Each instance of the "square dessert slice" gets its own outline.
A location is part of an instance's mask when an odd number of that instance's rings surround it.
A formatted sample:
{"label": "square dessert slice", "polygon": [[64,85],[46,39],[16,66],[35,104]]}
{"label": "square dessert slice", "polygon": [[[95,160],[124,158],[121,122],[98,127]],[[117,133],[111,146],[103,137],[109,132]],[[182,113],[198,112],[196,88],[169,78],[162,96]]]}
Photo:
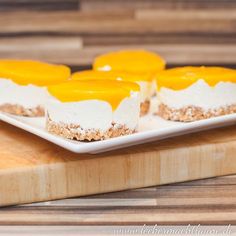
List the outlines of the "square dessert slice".
{"label": "square dessert slice", "polygon": [[149,111],[150,105],[150,97],[155,94],[156,82],[156,75],[165,68],[165,61],[158,55],[152,52],[147,51],[143,50],[124,50],[122,51],[117,51],[105,54],[97,57],[94,62],[93,67],[94,70],[103,71],[111,71],[122,72],[130,74],[134,79],[135,77],[137,82],[141,87],[141,115],[145,115]]}
{"label": "square dessert slice", "polygon": [[33,117],[44,116],[44,106],[49,96],[46,86],[57,83],[66,81],[70,75],[70,70],[68,67],[61,65],[54,65],[36,61],[20,60],[0,60],[0,111],[5,112],[16,115],[26,116]]}
{"label": "square dessert slice", "polygon": [[136,83],[140,86],[140,95],[141,99],[140,110],[140,115],[142,116],[148,113],[149,110],[151,97],[153,86],[152,76],[151,76],[147,74],[136,74],[123,72],[109,71],[108,72],[102,71],[90,70],[86,70],[84,71],[80,71],[75,73],[71,75],[72,80],[101,80],[113,80],[124,81],[128,81]]}
{"label": "square dessert slice", "polygon": [[48,100],[46,117],[47,121],[46,125],[48,132],[70,139],[91,141],[92,140],[102,140],[114,137],[130,134],[136,131],[138,124],[140,108],[140,90],[137,84],[130,82],[107,80],[77,80],[48,87],[48,91],[52,97]]}
{"label": "square dessert slice", "polygon": [[218,67],[205,67],[186,67],[169,69],[160,73],[157,79],[157,83],[158,89],[157,93],[160,102],[157,114],[168,120],[188,122],[227,114],[236,113],[236,70]]}

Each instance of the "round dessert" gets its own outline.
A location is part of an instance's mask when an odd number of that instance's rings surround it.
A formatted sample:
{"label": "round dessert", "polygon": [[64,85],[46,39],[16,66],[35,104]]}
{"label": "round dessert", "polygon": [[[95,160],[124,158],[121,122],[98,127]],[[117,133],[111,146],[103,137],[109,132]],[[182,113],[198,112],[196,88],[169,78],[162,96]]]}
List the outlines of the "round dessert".
{"label": "round dessert", "polygon": [[236,70],[219,67],[186,67],[169,69],[160,73],[157,78],[158,90],[157,94],[160,102],[158,110],[158,114],[162,117],[169,120],[187,122],[234,113],[236,112]]}
{"label": "round dessert", "polygon": [[107,80],[78,80],[47,87],[52,98],[49,99],[47,106],[47,113],[46,117],[47,121],[47,130],[51,133],[70,139],[81,140],[101,140],[133,133],[135,132],[138,125],[140,106],[140,89],[137,84],[130,82]]}
{"label": "round dessert", "polygon": [[134,77],[141,87],[141,93],[146,96],[142,96],[141,105],[141,113],[142,115],[146,114],[149,110],[150,106],[150,97],[154,95],[156,90],[156,75],[165,68],[165,61],[158,55],[152,52],[147,51],[143,50],[125,50],[123,51],[117,51],[105,54],[97,57],[94,62],[93,67],[94,70],[103,71],[114,71],[127,73]]}
{"label": "round dessert", "polygon": [[44,106],[49,96],[46,86],[66,81],[70,75],[70,70],[68,67],[61,65],[54,65],[36,61],[20,60],[0,60],[0,91],[1,89],[0,98],[0,111],[6,112],[11,114],[25,116],[33,117],[44,116]]}
{"label": "round dessert", "polygon": [[94,80],[100,79],[105,80],[109,80],[128,81],[137,83],[140,87],[140,95],[141,99],[140,110],[140,116],[144,115],[148,112],[150,104],[151,95],[150,91],[152,88],[152,81],[153,77],[147,74],[138,74],[140,75],[123,72],[109,71],[107,72],[103,71],[87,70],[86,71],[82,71],[72,74],[72,80],[89,80],[87,79]]}

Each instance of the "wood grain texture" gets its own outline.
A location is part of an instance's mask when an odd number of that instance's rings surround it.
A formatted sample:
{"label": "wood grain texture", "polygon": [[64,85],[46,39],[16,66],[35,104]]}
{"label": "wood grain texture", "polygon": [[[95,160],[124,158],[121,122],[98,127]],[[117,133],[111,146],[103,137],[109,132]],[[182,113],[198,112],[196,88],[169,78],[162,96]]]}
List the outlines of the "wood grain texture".
{"label": "wood grain texture", "polygon": [[0,0],[0,11],[15,11],[24,10],[37,11],[41,11],[56,10],[54,11],[63,10],[74,10],[79,8],[79,4],[78,0],[65,0],[67,1],[61,0],[32,0],[34,1],[28,0]]}
{"label": "wood grain texture", "polygon": [[134,0],[130,1],[122,0],[111,1],[101,0],[80,0],[80,4],[81,10],[87,10],[91,11],[109,9],[109,10],[122,9],[148,9],[152,8],[171,9],[220,9],[224,8],[225,9],[229,9],[235,7],[236,4],[234,0],[207,0],[209,1],[201,0],[164,0],[166,1],[160,0]]}
{"label": "wood grain texture", "polygon": [[[235,65],[236,21],[236,2],[232,0],[212,0],[208,1],[198,0],[168,0],[164,1],[156,0],[112,1],[96,0],[74,0],[64,1],[46,0],[42,1],[16,0],[0,0],[0,7],[1,12],[0,19],[0,51],[1,57],[12,58],[12,57],[29,58],[67,64],[75,66],[89,66],[97,54],[121,48],[138,48],[151,49],[162,54],[171,65],[205,64],[210,65]],[[75,40],[80,41],[80,47],[75,46]],[[59,47],[53,47],[53,41]]]}
{"label": "wood grain texture", "polygon": [[[219,33],[235,33],[235,27],[236,20],[231,10],[229,10],[231,17],[217,17],[217,13],[210,14],[207,21],[203,18],[197,18],[193,15],[189,14],[185,17],[176,18],[177,13],[169,12],[169,17],[166,18],[164,12],[156,17],[160,20],[144,19],[138,19],[140,15],[137,15],[137,19],[134,18],[124,17],[120,14],[115,15],[112,14],[112,18],[106,20],[106,14],[100,15],[102,17],[98,18],[92,16],[83,19],[83,14],[76,11],[70,12],[71,11],[59,12],[39,12],[36,14],[33,12],[18,12],[2,13],[0,17],[0,24],[2,31],[7,33],[18,32],[26,32],[30,33],[45,32],[58,32],[83,34],[87,34],[91,33],[96,34],[107,34],[111,33],[122,34],[143,34],[166,33],[170,32],[177,33],[208,33],[212,32]],[[188,16],[188,20],[184,19]],[[228,11],[225,11],[226,16]],[[111,15],[109,12],[108,16]]]}
{"label": "wood grain texture", "polygon": [[236,131],[235,127],[224,128],[185,136],[147,144],[125,149],[97,155],[82,155],[74,154],[28,133],[6,124],[0,122],[0,143],[1,147],[0,154],[0,205],[10,205],[87,195],[151,186],[209,177],[236,173],[236,164],[234,160],[236,148]]}
{"label": "wood grain texture", "polygon": [[107,194],[103,194],[86,197],[33,204],[4,208],[0,212],[0,225],[47,225],[70,226],[83,225],[87,226],[98,225],[132,225],[157,224],[186,225],[190,223],[195,224],[236,224],[235,208],[236,198],[236,175],[232,176],[209,179],[149,188],[133,190]]}
{"label": "wood grain texture", "polygon": [[[2,58],[11,58],[28,59],[32,59],[45,61],[57,63],[63,63],[71,65],[76,64],[76,59],[80,57],[80,52],[83,47],[83,43],[81,37],[67,37],[63,36],[54,38],[49,36],[39,36],[35,37],[27,37],[13,38],[9,39],[5,38],[0,39],[0,53]],[[84,64],[88,64],[88,61],[84,60]]]}
{"label": "wood grain texture", "polygon": [[91,66],[95,57],[101,54],[109,52],[113,50],[131,49],[142,48],[156,52],[163,56],[169,65],[202,65],[206,64],[211,65],[223,65],[236,67],[235,66],[236,44],[230,43],[224,45],[220,45],[217,43],[212,43],[211,45],[203,43],[201,44],[138,44],[122,45],[100,45],[96,46],[90,45],[84,45],[81,37],[74,36],[62,37],[43,37],[39,36],[34,38],[22,37],[18,39],[13,38],[9,39],[0,39],[0,55],[4,58],[10,58],[29,59],[42,60],[55,63],[64,63],[74,67],[78,66],[78,68],[82,66]]}

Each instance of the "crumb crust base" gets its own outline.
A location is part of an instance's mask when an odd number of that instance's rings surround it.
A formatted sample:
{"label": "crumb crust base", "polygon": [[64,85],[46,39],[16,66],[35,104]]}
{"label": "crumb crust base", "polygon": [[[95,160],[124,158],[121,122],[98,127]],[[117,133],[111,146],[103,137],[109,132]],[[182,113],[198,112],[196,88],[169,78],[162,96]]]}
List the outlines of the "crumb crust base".
{"label": "crumb crust base", "polygon": [[141,102],[140,107],[140,116],[144,116],[145,115],[149,112],[150,108],[150,100],[146,100],[143,102]]}
{"label": "crumb crust base", "polygon": [[68,124],[60,123],[52,121],[48,115],[46,117],[46,128],[48,132],[62,137],[68,139],[70,139],[80,141],[92,141],[105,140],[111,138],[122,136],[134,133],[136,132],[136,130],[132,130],[128,128],[124,125],[119,125],[114,123],[112,124],[110,129],[104,132],[94,129],[85,130],[81,128],[79,124],[78,125],[72,124]]}
{"label": "crumb crust base", "polygon": [[11,114],[20,116],[33,117],[40,117],[44,116],[44,108],[42,106],[38,106],[34,108],[26,108],[20,105],[16,104],[2,104],[4,105],[0,105],[0,111]]}
{"label": "crumb crust base", "polygon": [[236,113],[236,104],[226,106],[213,109],[206,110],[200,107],[193,106],[189,106],[178,109],[175,109],[171,108],[164,104],[159,104],[158,109],[157,115],[158,115],[167,120],[176,121],[188,122],[200,120],[230,114]]}

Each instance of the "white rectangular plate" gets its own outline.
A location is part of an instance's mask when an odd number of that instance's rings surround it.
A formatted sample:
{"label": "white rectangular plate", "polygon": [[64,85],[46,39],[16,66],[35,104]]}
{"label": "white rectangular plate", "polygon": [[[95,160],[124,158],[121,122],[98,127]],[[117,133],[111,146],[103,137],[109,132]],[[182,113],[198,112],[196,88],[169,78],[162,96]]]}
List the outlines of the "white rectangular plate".
{"label": "white rectangular plate", "polygon": [[140,120],[139,129],[137,133],[125,136],[114,138],[107,140],[92,142],[81,142],[70,140],[65,139],[48,133],[45,129],[45,118],[30,118],[15,116],[3,113],[0,113],[0,120],[1,120],[29,132],[49,141],[66,149],[76,153],[89,153],[94,154],[108,151],[122,148],[139,144],[146,143],[151,141],[162,140],[167,138],[200,131],[204,130],[236,124],[236,114],[227,115],[189,123],[174,122],[166,121],[159,117],[150,114],[141,118]]}

